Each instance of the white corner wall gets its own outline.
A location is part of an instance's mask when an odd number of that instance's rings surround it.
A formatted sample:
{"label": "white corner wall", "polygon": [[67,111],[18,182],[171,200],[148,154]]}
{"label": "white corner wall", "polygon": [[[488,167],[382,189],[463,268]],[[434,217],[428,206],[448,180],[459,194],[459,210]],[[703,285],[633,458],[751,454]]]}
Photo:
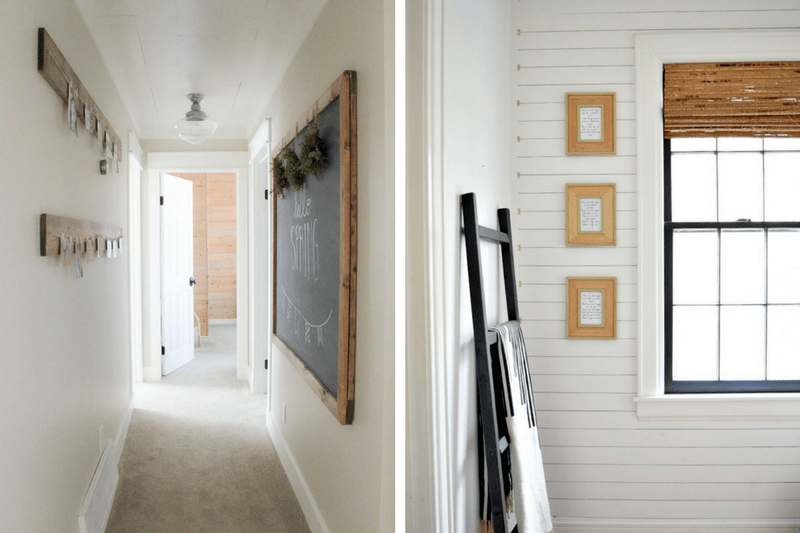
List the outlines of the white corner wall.
{"label": "white corner wall", "polygon": [[[387,169],[387,135],[391,135],[393,101],[387,97],[387,79],[392,79],[386,61],[393,56],[392,39],[384,23],[394,3],[369,0],[329,0],[288,70],[267,110],[272,122],[272,138],[281,139],[333,81],[346,70],[357,71],[358,127],[358,221],[357,338],[354,423],[342,427],[275,345],[272,350],[268,425],[312,530],[336,533],[394,531],[393,427],[394,303],[389,289],[394,286],[394,228],[393,224],[394,174]],[[261,264],[256,270],[266,276],[269,267]],[[286,408],[286,424],[281,420],[284,404]]]}
{"label": "white corner wall", "polygon": [[[731,0],[701,3],[578,0],[569,2],[513,2],[514,114],[515,157],[512,178],[517,190],[515,240],[519,245],[517,278],[522,284],[519,294],[535,394],[550,502],[557,533],[623,531],[693,532],[734,531],[741,533],[797,531],[800,465],[797,449],[800,427],[792,420],[639,421],[636,414],[637,374],[637,293],[644,288],[637,286],[637,139],[634,34],[693,30],[711,35],[721,30],[796,30],[800,25],[800,7],[796,2]],[[564,244],[564,185],[570,183],[617,183],[617,246],[608,248],[567,248]],[[616,276],[618,280],[618,339],[611,341],[565,340],[566,276]],[[565,96],[566,92],[616,92],[617,106],[617,156],[565,156]]]}
{"label": "white corner wall", "polygon": [[[511,18],[509,2],[483,2],[475,0],[421,0],[408,3],[408,187],[409,211],[407,223],[408,345],[407,351],[408,443],[407,531],[478,532],[478,449],[474,339],[462,227],[460,194],[476,192],[479,220],[482,225],[497,228],[497,208],[511,207]],[[506,319],[498,246],[482,246],[483,271],[488,322],[497,323]]]}
{"label": "white corner wall", "polygon": [[115,259],[99,259],[84,266],[85,278],[75,279],[74,271],[61,266],[54,257],[39,257],[39,215],[47,213],[118,225],[128,237],[127,196],[128,178],[127,157],[118,174],[99,175],[100,143],[84,130],[77,137],[67,129],[66,105],[37,71],[37,28],[45,27],[122,140],[122,152],[128,154],[128,131],[134,128],[73,2],[60,0],[28,0],[3,3],[0,21],[0,92],[3,96],[0,136],[0,209],[3,221],[0,225],[0,335],[3,345],[0,361],[0,510],[0,531],[78,533],[77,515],[100,457],[100,427],[106,439],[118,436],[119,445],[124,439],[131,399],[131,370],[129,346],[128,262],[125,255]]}

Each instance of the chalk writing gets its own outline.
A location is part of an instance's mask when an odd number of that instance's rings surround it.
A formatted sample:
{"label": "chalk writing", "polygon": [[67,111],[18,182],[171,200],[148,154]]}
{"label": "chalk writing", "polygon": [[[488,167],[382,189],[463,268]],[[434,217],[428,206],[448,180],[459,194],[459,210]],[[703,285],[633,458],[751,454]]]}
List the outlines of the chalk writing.
{"label": "chalk writing", "polygon": [[603,291],[579,291],[579,326],[603,326]]}
{"label": "chalk writing", "polygon": [[323,327],[330,321],[333,311],[331,308],[328,316],[325,321],[320,324],[311,324],[294,304],[281,286],[278,301],[278,312],[285,316],[290,329],[297,339],[301,339],[307,345],[311,346],[312,336],[312,332],[316,339],[316,346],[324,346],[323,331]]}
{"label": "chalk writing", "polygon": [[602,122],[602,106],[579,106],[579,141],[603,141]]}
{"label": "chalk writing", "polygon": [[306,197],[306,189],[304,188],[294,194],[294,218],[302,218],[307,216],[311,214],[311,209],[312,199]]}
{"label": "chalk writing", "polygon": [[602,232],[602,199],[598,197],[583,197],[579,199],[580,227],[579,232]]}
{"label": "chalk writing", "polygon": [[306,222],[302,224],[293,225],[290,229],[290,240],[293,248],[292,265],[292,270],[298,271],[308,279],[319,280],[320,270],[319,246],[317,243],[317,228],[318,220],[315,219],[311,222]]}

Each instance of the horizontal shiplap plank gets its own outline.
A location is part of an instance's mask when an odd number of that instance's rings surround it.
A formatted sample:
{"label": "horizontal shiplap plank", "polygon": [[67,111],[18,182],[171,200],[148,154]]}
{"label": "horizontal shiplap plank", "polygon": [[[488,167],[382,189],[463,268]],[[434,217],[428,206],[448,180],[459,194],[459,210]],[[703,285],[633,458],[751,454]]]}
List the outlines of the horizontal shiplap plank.
{"label": "horizontal shiplap plank", "polygon": [[[543,103],[526,103],[520,102],[519,107],[521,112],[523,107],[526,112],[531,114],[530,118],[524,118],[518,114],[515,118],[521,122],[527,122],[531,121],[540,122],[559,122],[564,123],[566,114],[566,96],[564,93],[559,101]],[[636,118],[636,108],[635,101],[624,101],[617,97],[616,100],[615,112],[616,123],[632,123]]]}
{"label": "horizontal shiplap plank", "polygon": [[554,499],[573,500],[577,499],[598,500],[667,500],[688,501],[761,500],[800,500],[800,482],[774,483],[689,483],[675,484],[655,480],[645,483],[603,483],[582,483],[547,481],[548,496]]}
{"label": "horizontal shiplap plank", "polygon": [[520,69],[548,67],[562,67],[566,65],[582,66],[634,66],[634,50],[630,48],[592,48],[576,50],[562,49],[549,50],[545,52],[533,49],[518,49],[516,56],[516,61]]}
{"label": "horizontal shiplap plank", "polygon": [[[515,136],[527,139],[546,139],[559,141],[565,146],[565,123],[564,118],[540,119],[537,113],[536,104],[530,104],[520,103],[516,119]],[[616,125],[617,139],[635,139],[636,123],[632,118],[627,120],[617,120]]]}
{"label": "horizontal shiplap plank", "polygon": [[[518,147],[518,152],[526,157],[561,157],[566,156],[566,152],[565,143],[560,139],[531,139],[520,137],[517,139]],[[626,139],[621,139],[617,138],[616,147],[616,154],[619,156],[630,156],[636,154],[636,142],[634,138]]]}
{"label": "horizontal shiplap plank", "polygon": [[524,281],[530,279],[540,282],[554,282],[563,283],[567,277],[617,277],[617,283],[637,283],[637,269],[635,265],[616,265],[594,264],[592,265],[575,265],[566,269],[562,266],[539,266],[519,265],[517,279]]}
{"label": "horizontal shiplap plank", "polygon": [[716,482],[749,483],[759,482],[763,483],[778,482],[783,483],[795,481],[800,478],[800,465],[741,465],[734,467],[727,465],[693,465],[673,466],[651,465],[555,465],[545,464],[546,479],[564,481],[585,481],[589,482],[602,481],[608,482],[624,480],[634,482],[643,482],[658,480],[679,483],[709,483]]}
{"label": "horizontal shiplap plank", "polygon": [[545,158],[521,155],[516,158],[516,169],[523,174],[556,174],[560,173],[573,174],[587,174],[592,173],[609,174],[613,173],[624,174],[636,174],[636,158],[631,155],[625,156],[602,155],[562,156]]}
{"label": "horizontal shiplap plank", "polygon": [[572,377],[585,375],[594,376],[630,376],[636,378],[636,357],[599,357],[595,356],[575,357],[553,357],[529,356],[528,361],[529,371],[534,375],[544,376],[546,375]]}
{"label": "horizontal shiplap plank", "polygon": [[[531,229],[561,229],[566,223],[564,210],[552,211],[536,211],[528,209],[523,210],[520,208],[517,217],[517,224],[520,228]],[[619,229],[635,229],[637,221],[637,214],[634,210],[628,211],[621,211],[617,208],[616,217],[616,227]],[[601,247],[594,247],[595,251],[601,249]]]}
{"label": "horizontal shiplap plank", "polygon": [[[550,285],[523,285],[518,291],[518,299],[521,304],[529,304],[566,303],[566,282],[558,284]],[[628,284],[617,284],[617,303],[636,303],[636,286]]]}
{"label": "horizontal shiplap plank", "polygon": [[[586,31],[609,30],[642,32],[680,29],[687,30],[731,30],[770,29],[785,28],[800,25],[800,12],[794,11],[778,12],[766,10],[750,10],[709,12],[707,16],[700,16],[691,10],[674,12],[628,12],[620,11],[601,13],[554,14],[547,17],[533,17],[526,25],[520,24],[522,31],[549,32],[567,32],[575,34]],[[586,46],[585,42],[575,40],[578,44]]]}
{"label": "horizontal shiplap plank", "polygon": [[[769,446],[777,447],[786,446],[798,446],[800,442],[800,429],[760,429],[756,431],[747,428],[739,429],[634,429],[632,425],[615,429],[602,427],[594,428],[587,423],[587,429],[579,428],[562,428],[548,427],[543,413],[540,413],[541,426],[549,428],[540,434],[542,446],[554,446],[645,447],[706,447],[713,448]],[[535,394],[537,411],[541,410]],[[637,420],[634,414],[632,421]]]}
{"label": "horizontal shiplap plank", "polygon": [[[592,174],[585,176],[566,175],[560,178],[554,175],[527,175],[521,174],[516,183],[518,187],[517,203],[518,213],[522,211],[565,211],[566,183],[582,184],[615,182],[612,176],[599,176]],[[634,181],[631,175],[617,175],[616,190],[616,207],[618,211],[637,211],[637,198]]]}
{"label": "horizontal shiplap plank", "polygon": [[[540,428],[540,437],[542,445],[551,442],[562,442],[560,433],[550,438],[549,432],[560,430],[582,430],[586,428],[599,429],[609,429],[615,431],[622,429],[633,429],[638,428],[638,421],[635,412],[625,411],[609,412],[571,411],[553,411],[542,409],[537,405],[536,412],[538,424]],[[538,395],[534,390],[534,401]]]}
{"label": "horizontal shiplap plank", "polygon": [[[588,50],[601,48],[610,49],[618,49],[633,48],[634,44],[633,33],[626,31],[618,31],[614,30],[585,32],[586,38],[576,38],[576,34],[558,33],[546,33],[530,31],[521,29],[522,21],[516,24],[518,31],[514,37],[514,46],[518,51],[529,50]],[[530,2],[531,5],[542,6],[541,2]]]}
{"label": "horizontal shiplap plank", "polygon": [[590,355],[601,357],[626,357],[635,356],[637,352],[637,344],[635,339],[617,339],[613,341],[605,340],[577,340],[565,338],[565,326],[562,337],[553,339],[536,338],[533,334],[533,322],[522,321],[522,327],[524,332],[527,351],[529,356],[583,357]]}
{"label": "horizontal shiplap plank", "polygon": [[[532,229],[525,229],[521,228],[518,232],[519,238],[516,242],[525,247],[546,248],[557,248],[565,246],[566,230]],[[619,228],[617,231],[617,247],[626,248],[637,246],[637,233],[635,229],[627,229]],[[517,279],[526,282],[551,282],[557,279],[549,276],[539,277],[533,272],[518,272]],[[605,275],[603,274],[590,273],[570,273],[566,275],[576,276]],[[633,278],[625,280],[628,282],[635,282],[636,277],[634,275]]]}
{"label": "horizontal shiplap plank", "polygon": [[634,394],[616,393],[561,393],[535,392],[535,403],[536,409],[570,411],[635,411],[635,406],[633,400]]}
{"label": "horizontal shiplap plank", "polygon": [[[566,302],[562,303],[541,303],[535,304],[526,302],[520,304],[520,315],[525,322],[536,322],[557,320],[560,322],[566,319]],[[630,302],[621,302],[617,301],[617,321],[637,321],[637,310],[636,303]]]}
{"label": "horizontal shiplap plank", "polygon": [[551,499],[550,508],[554,516],[560,516],[596,518],[630,517],[660,519],[666,519],[674,517],[691,518],[746,519],[800,516],[800,506],[797,502],[788,500],[770,501],[724,501],[710,500],[688,501],[606,500],[586,500],[580,501]]}
{"label": "horizontal shiplap plank", "polygon": [[689,11],[694,13],[698,16],[706,16],[718,12],[732,11],[746,13],[754,11],[770,11],[797,10],[797,6],[794,0],[772,0],[755,3],[750,0],[706,0],[700,5],[694,0],[671,0],[667,2],[647,2],[640,0],[592,0],[591,4],[581,1],[544,3],[534,2],[520,2],[516,5],[514,10],[517,15],[527,20],[533,17],[555,14],[602,13],[659,13],[663,16],[668,16],[672,13]]}
{"label": "horizontal shiplap plank", "polygon": [[[541,82],[537,84],[514,84],[514,100],[520,100],[520,110],[524,112],[525,105],[529,103],[560,103],[565,102],[565,93],[594,92],[615,92],[617,102],[635,102],[635,85],[631,83],[623,83],[618,80],[606,79],[599,81],[595,79],[580,83],[565,84],[556,82],[548,83]],[[525,118],[524,117],[517,117],[517,121]]]}
{"label": "horizontal shiplap plank", "polygon": [[583,265],[600,266],[604,265],[613,266],[621,265],[626,266],[636,266],[637,260],[637,249],[612,246],[584,247],[565,247],[561,249],[552,249],[544,251],[533,248],[519,248],[515,253],[515,257],[519,266],[562,266]]}
{"label": "horizontal shiplap plank", "polygon": [[554,84],[565,85],[576,85],[592,83],[599,79],[610,79],[619,84],[635,84],[635,72],[632,65],[616,66],[567,66],[532,68],[522,68],[515,72],[515,83],[520,86],[550,85]]}
{"label": "horizontal shiplap plank", "polygon": [[[560,339],[566,337],[566,319],[561,320],[540,321],[532,320],[527,320],[524,322],[531,332],[533,336],[542,339]],[[637,325],[635,320],[626,321],[618,319],[617,322],[616,335],[617,339],[604,339],[600,341],[612,343],[619,339],[636,339]],[[569,339],[570,342],[577,342],[582,343],[589,342],[589,340],[577,338],[578,339]]]}
{"label": "horizontal shiplap plank", "polygon": [[636,393],[636,376],[614,376],[570,375],[566,376],[552,375],[539,375],[533,374],[532,379],[533,390],[538,394],[550,392],[569,393],[627,393],[632,395]]}
{"label": "horizontal shiplap plank", "polygon": [[706,448],[694,447],[648,448],[616,447],[557,446],[543,448],[542,452],[548,464],[603,465],[729,465],[733,467],[741,465],[787,465],[796,464],[800,453],[800,447],[784,447],[778,448],[750,447]]}

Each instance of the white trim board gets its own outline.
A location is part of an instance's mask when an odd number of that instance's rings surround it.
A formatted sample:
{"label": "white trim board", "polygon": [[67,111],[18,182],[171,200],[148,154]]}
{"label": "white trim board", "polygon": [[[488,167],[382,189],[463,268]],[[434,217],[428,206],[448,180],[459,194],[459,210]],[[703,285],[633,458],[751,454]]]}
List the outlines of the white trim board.
{"label": "white trim board", "polygon": [[268,411],[266,417],[267,428],[281,462],[310,528],[313,533],[330,533],[311,491],[280,431],[278,425]]}
{"label": "white trim board", "polygon": [[132,397],[129,405],[123,416],[114,439],[114,456],[115,464],[119,465],[131,422],[134,409],[134,400]]}
{"label": "white trim board", "polygon": [[208,322],[209,325],[233,325],[237,324],[237,319],[209,319]]}

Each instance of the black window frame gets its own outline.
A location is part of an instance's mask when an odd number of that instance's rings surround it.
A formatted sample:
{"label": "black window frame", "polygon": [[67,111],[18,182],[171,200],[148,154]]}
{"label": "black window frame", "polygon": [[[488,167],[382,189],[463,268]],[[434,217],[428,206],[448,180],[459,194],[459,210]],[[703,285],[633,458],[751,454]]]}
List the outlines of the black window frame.
{"label": "black window frame", "polygon": [[[664,176],[664,322],[664,394],[682,394],[757,393],[781,393],[800,392],[800,380],[674,380],[672,371],[673,339],[673,252],[673,235],[676,230],[695,229],[713,229],[719,232],[728,229],[754,229],[759,230],[800,228],[800,221],[790,222],[753,222],[749,221],[723,222],[672,222],[671,165],[672,152],[670,139],[665,137],[663,146]],[[767,310],[770,304],[765,301],[764,305]],[[720,152],[715,147],[715,155]],[[717,301],[717,306],[725,305]],[[798,347],[798,357],[800,357],[800,347]]]}

